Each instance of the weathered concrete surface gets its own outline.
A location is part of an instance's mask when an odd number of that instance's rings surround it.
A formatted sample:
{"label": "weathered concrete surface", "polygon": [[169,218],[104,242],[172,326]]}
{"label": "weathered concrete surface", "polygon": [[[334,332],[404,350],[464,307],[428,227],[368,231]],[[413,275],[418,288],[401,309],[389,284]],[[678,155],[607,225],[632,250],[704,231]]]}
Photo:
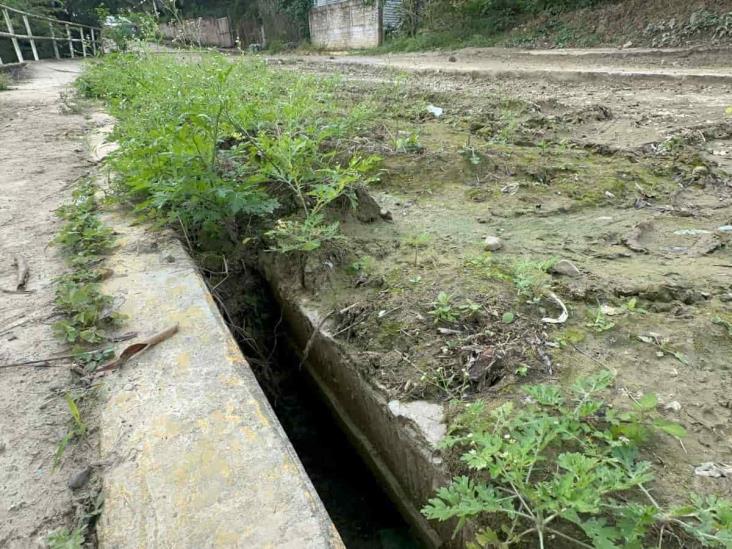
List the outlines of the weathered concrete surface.
{"label": "weathered concrete surface", "polygon": [[178,322],[179,332],[106,378],[101,416],[101,458],[106,467],[103,474],[104,510],[97,528],[101,548],[203,548],[208,547],[277,548],[342,548],[342,543],[301,464],[191,260],[178,241],[164,235],[147,233],[143,225],[133,226],[125,215],[111,214],[104,220],[118,232],[119,246],[107,263],[115,273],[104,285],[104,291],[116,297],[121,312],[129,316],[122,331],[134,330],[148,336]]}
{"label": "weathered concrete surface", "polygon": [[366,3],[361,0],[350,0],[312,8],[309,15],[309,21],[311,42],[318,47],[330,49],[354,49],[375,47],[381,44],[383,35],[382,30],[382,6],[381,2]]}
{"label": "weathered concrete surface", "polygon": [[330,321],[323,322],[323,315],[316,310],[312,301],[299,287],[299,282],[283,259],[267,255],[261,260],[265,276],[282,308],[282,315],[299,350],[310,344],[305,368],[351,441],[402,514],[411,525],[426,548],[462,548],[473,532],[465,528],[453,537],[455,523],[434,523],[428,521],[419,511],[437,489],[448,482],[448,475],[435,446],[446,432],[443,405],[424,402],[403,403],[388,400],[386,392],[366,380],[356,358],[332,334],[334,327]]}

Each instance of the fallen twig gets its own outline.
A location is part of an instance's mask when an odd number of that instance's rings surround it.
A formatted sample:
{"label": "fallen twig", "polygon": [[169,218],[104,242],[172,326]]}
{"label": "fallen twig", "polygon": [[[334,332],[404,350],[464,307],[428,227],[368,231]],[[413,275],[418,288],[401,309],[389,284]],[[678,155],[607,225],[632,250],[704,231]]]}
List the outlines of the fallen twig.
{"label": "fallen twig", "polygon": [[[337,312],[342,315],[360,303],[361,302],[356,302],[340,310],[341,311],[334,310],[325,315],[320,321],[318,325],[313,330],[305,346],[299,366],[300,369],[307,360],[311,348],[316,336],[321,330],[325,323],[331,316]],[[338,331],[333,337],[339,333]]]}
{"label": "fallen twig", "polygon": [[0,288],[0,292],[6,294],[31,294],[35,292],[35,290],[10,290],[2,288]]}
{"label": "fallen twig", "polygon": [[115,358],[98,368],[94,373],[95,376],[105,375],[108,372],[119,368],[132,358],[139,355],[153,346],[169,338],[178,331],[179,325],[174,323],[174,325],[160,332],[145,340],[133,344],[127,347]]}

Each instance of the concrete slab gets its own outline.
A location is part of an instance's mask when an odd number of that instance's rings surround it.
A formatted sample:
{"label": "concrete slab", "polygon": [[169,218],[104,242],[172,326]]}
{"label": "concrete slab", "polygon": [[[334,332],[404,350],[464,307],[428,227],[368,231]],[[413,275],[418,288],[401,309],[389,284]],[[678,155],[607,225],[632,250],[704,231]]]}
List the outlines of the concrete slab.
{"label": "concrete slab", "polygon": [[119,246],[107,263],[115,275],[104,283],[104,292],[114,296],[127,319],[123,331],[135,330],[142,335],[152,335],[178,322],[179,332],[105,378],[101,410],[101,458],[105,468],[103,474],[104,510],[98,525],[99,547],[120,548],[204,548],[208,547],[275,548],[335,548],[344,547],[307,475],[188,254],[176,239],[146,232],[145,226],[131,224],[129,218],[121,213],[106,215],[104,220],[118,232]]}

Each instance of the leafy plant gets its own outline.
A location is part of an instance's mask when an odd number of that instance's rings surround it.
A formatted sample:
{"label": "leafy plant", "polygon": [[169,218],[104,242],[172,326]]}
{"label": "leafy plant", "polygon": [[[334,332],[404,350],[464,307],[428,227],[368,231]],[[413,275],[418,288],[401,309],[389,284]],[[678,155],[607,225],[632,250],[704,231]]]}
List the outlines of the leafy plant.
{"label": "leafy plant", "polygon": [[98,265],[101,261],[101,256],[111,250],[114,240],[112,231],[102,223],[98,216],[96,197],[97,188],[90,179],[86,179],[81,181],[72,194],[72,202],[59,209],[58,214],[65,222],[55,241],[62,249],[71,264],[73,271],[63,275],[56,280],[55,306],[66,317],[54,323],[54,330],[65,342],[88,344],[96,343],[104,339],[104,328],[118,323],[123,317],[112,310],[113,300],[102,293],[97,282],[102,279],[105,273]]}
{"label": "leafy plant", "polygon": [[11,82],[10,77],[6,74],[4,72],[0,72],[0,91],[4,91],[9,89]]}
{"label": "leafy plant", "polygon": [[424,150],[425,147],[419,142],[419,135],[415,132],[408,132],[406,135],[398,134],[395,140],[394,148],[397,153],[418,153]]}
{"label": "leafy plant", "polygon": [[432,238],[428,233],[419,233],[415,234],[409,235],[403,239],[406,245],[414,250],[414,265],[417,266],[418,264],[418,255],[420,250],[425,249],[430,245]]}
{"label": "leafy plant", "polygon": [[590,322],[585,325],[590,328],[597,333],[602,333],[610,330],[615,327],[615,322],[611,321],[603,311],[602,308],[598,306]]}
{"label": "leafy plant", "polygon": [[78,528],[71,530],[66,528],[62,528],[48,534],[47,541],[50,549],[82,549],[85,540],[84,529]]}
{"label": "leafy plant", "polygon": [[517,260],[511,267],[510,272],[510,276],[519,294],[520,295],[534,299],[541,297],[551,284],[551,276],[547,273],[556,262],[556,259],[552,258],[544,261],[539,261],[527,259]]}
{"label": "leafy plant", "polygon": [[87,432],[87,427],[81,417],[80,411],[74,398],[70,393],[65,394],[65,400],[70,413],[72,422],[70,428],[58,444],[54,457],[54,468],[57,467],[66,449],[70,443],[77,439],[83,438]]}
{"label": "leafy plant", "polygon": [[453,305],[453,297],[445,292],[439,292],[436,300],[432,303],[433,307],[429,312],[430,315],[434,317],[434,323],[437,324],[441,322],[446,323],[455,323],[459,318],[459,313],[457,307]]}
{"label": "leafy plant", "polygon": [[120,147],[110,156],[110,165],[119,176],[116,182],[117,198],[135,205],[137,211],[161,223],[181,228],[195,245],[228,253],[240,247],[242,242],[264,242],[271,250],[298,257],[303,282],[307,255],[341,241],[338,222],[330,212],[344,205],[357,206],[357,187],[371,183],[380,158],[354,154],[352,139],[359,129],[371,123],[375,113],[365,104],[340,112],[334,94],[336,80],[305,77],[271,68],[251,58],[237,63],[216,54],[193,64],[142,52],[111,55],[92,65],[77,82],[83,94],[105,100],[118,121],[114,135]]}
{"label": "leafy plant", "polygon": [[732,323],[725,319],[720,316],[715,316],[712,320],[713,324],[720,326],[726,331],[726,335],[732,338]]}
{"label": "leafy plant", "polygon": [[[603,371],[574,383],[566,393],[552,385],[528,386],[521,407],[508,402],[488,412],[484,401],[468,404],[452,425],[442,444],[444,448],[458,448],[469,475],[458,476],[447,486],[439,489],[422,511],[426,517],[442,521],[457,519],[456,533],[470,521],[479,520],[481,526],[471,547],[504,547],[525,544],[532,536],[540,547],[547,547],[550,539],[559,538],[581,547],[613,548],[618,547],[640,548],[648,545],[648,537],[655,533],[660,548],[666,535],[687,536],[709,546],[728,546],[732,541],[732,503],[713,497],[692,496],[686,505],[662,508],[646,487],[654,479],[650,463],[639,458],[640,443],[650,435],[654,427],[676,436],[684,435],[682,427],[655,416],[655,395],[644,395],[629,412],[616,412],[598,395],[612,383],[613,374]],[[502,525],[497,529],[490,526],[494,518]]]}

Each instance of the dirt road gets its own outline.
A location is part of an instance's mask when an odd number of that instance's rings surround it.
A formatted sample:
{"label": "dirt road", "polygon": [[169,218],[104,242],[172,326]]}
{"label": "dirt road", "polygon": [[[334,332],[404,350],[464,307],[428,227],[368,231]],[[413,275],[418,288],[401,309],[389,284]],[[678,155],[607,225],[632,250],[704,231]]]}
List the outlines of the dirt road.
{"label": "dirt road", "polygon": [[[543,381],[551,376],[565,382],[604,366],[617,374],[615,403],[622,408],[637,395],[654,392],[664,419],[679,422],[689,432],[681,446],[672,440],[654,442],[652,459],[658,464],[657,493],[666,501],[680,500],[692,492],[729,495],[729,485],[695,472],[701,464],[732,460],[729,355],[732,350],[732,287],[730,247],[732,216],[732,118],[725,112],[732,103],[732,86],[715,78],[704,81],[698,68],[664,69],[659,62],[687,64],[686,52],[645,59],[655,72],[654,78],[614,77],[636,73],[638,66],[613,56],[613,70],[605,70],[601,54],[536,53],[513,59],[513,52],[494,52],[499,62],[485,59],[486,53],[457,52],[455,64],[444,53],[381,57],[282,58],[283,66],[321,76],[338,75],[340,90],[356,104],[384,106],[399,115],[364,140],[364,147],[383,156],[385,168],[380,184],[372,186],[377,202],[393,216],[393,223],[343,229],[354,243],[351,257],[369,268],[324,293],[339,295],[336,304],[323,299],[323,312],[357,302],[378,305],[343,323],[359,327],[341,336],[363,357],[361,366],[392,399],[442,401],[462,392],[494,401],[509,392],[519,393],[525,375]],[[441,294],[457,302],[477,303],[497,319],[507,310],[527,322],[505,328],[490,319],[480,326],[460,325],[467,335],[445,336],[436,333],[429,316]],[[470,356],[452,350],[478,342],[481,349],[502,349],[508,359],[487,387],[461,385]],[[570,318],[559,327],[542,326],[538,316],[555,307],[525,288],[551,288],[566,301]],[[531,352],[525,336],[532,328],[541,332],[546,353],[558,368],[549,372]],[[569,274],[547,273],[544,264],[562,259],[571,265]],[[493,254],[485,254],[485,236],[500,237],[501,246]],[[569,79],[556,78],[556,72],[580,70],[597,73]],[[711,71],[732,73],[715,58]],[[381,321],[379,311],[395,311],[388,323]],[[519,375],[512,369],[524,360],[527,368]],[[679,79],[696,71],[699,78]]]}
{"label": "dirt road", "polygon": [[[447,53],[433,53],[373,56],[293,56],[277,58],[279,63],[318,74],[338,74],[357,87],[370,87],[378,83],[402,79],[405,93],[421,94],[445,111],[445,116],[471,120],[481,116],[481,110],[492,98],[519,99],[530,103],[541,116],[547,118],[575,117],[569,137],[578,142],[627,149],[662,140],[680,131],[723,121],[725,108],[732,105],[732,56],[691,50],[642,50],[633,54],[619,50],[540,50],[524,53],[497,49],[466,50],[455,53],[457,62],[451,64]],[[654,72],[654,78],[622,78],[644,70]],[[705,66],[710,66],[715,78],[704,81]],[[696,74],[699,78],[679,79],[681,73]],[[679,65],[686,66],[697,62],[697,68],[673,68]],[[604,114],[592,115],[590,111],[605,108]],[[726,81],[715,77],[725,75]]]}
{"label": "dirt road", "polygon": [[732,83],[732,75],[729,70],[732,52],[726,48],[703,49],[609,49],[519,50],[500,48],[467,48],[453,52],[432,52],[377,55],[362,55],[306,56],[301,59],[310,62],[337,65],[363,65],[413,71],[437,71],[451,73],[466,73],[494,77],[548,78],[555,80],[588,80],[593,79],[616,80],[692,80],[696,82],[709,82]]}
{"label": "dirt road", "polygon": [[23,79],[9,91],[0,92],[0,290],[14,290],[16,273],[12,258],[20,255],[29,265],[28,293],[0,293],[0,547],[25,548],[43,546],[48,532],[71,524],[75,499],[67,484],[70,476],[85,466],[86,444],[67,449],[56,471],[53,466],[57,446],[69,427],[70,417],[64,397],[70,387],[69,363],[55,362],[48,367],[19,366],[3,367],[9,363],[46,357],[69,351],[52,335],[54,280],[66,268],[57,250],[51,243],[61,225],[54,212],[68,197],[71,184],[88,169],[84,139],[89,124],[81,114],[62,114],[59,95],[72,81],[81,68],[77,62],[42,62],[27,66]]}

